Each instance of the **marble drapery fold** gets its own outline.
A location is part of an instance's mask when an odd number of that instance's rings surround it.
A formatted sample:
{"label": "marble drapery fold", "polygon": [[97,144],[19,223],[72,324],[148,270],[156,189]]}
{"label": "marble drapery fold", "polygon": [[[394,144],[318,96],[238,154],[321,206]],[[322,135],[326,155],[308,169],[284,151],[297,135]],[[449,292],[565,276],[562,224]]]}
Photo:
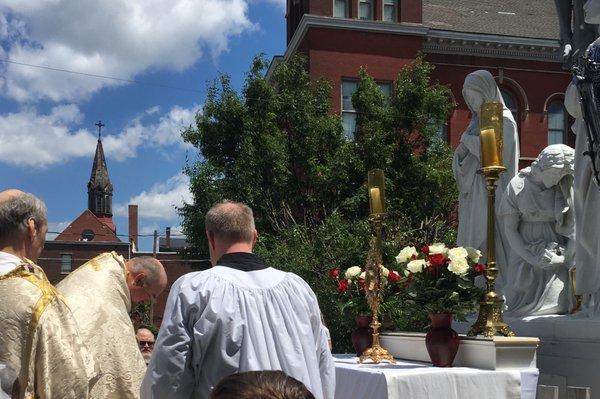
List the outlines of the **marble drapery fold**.
{"label": "marble drapery fold", "polygon": [[140,385],[145,372],[146,366],[137,344],[133,325],[129,316],[131,305],[130,293],[126,283],[126,271],[123,258],[115,252],[101,254],[78,268],[56,286],[63,293],[81,330],[82,336],[99,368],[99,379],[90,393],[90,399],[113,398],[117,399],[138,398]]}
{"label": "marble drapery fold", "polygon": [[94,363],[83,342],[74,319],[63,298],[47,279],[42,269],[27,261],[8,273],[0,275],[0,319],[2,323],[0,330],[0,362],[15,371],[18,376],[19,398],[62,399],[75,399],[88,398],[90,386],[94,382],[95,372]]}
{"label": "marble drapery fold", "polygon": [[565,107],[575,121],[571,128],[576,137],[575,148],[574,199],[577,244],[575,256],[576,270],[576,294],[596,295],[596,307],[600,303],[598,296],[600,285],[600,192],[593,180],[593,175],[590,157],[582,154],[587,150],[587,128],[583,117],[577,89],[574,84],[570,84],[565,93]]}
{"label": "marble drapery fold", "polygon": [[[487,191],[484,177],[477,172],[481,167],[480,155],[481,151],[480,143],[479,114],[481,105],[485,102],[501,102],[503,106],[503,164],[506,168],[505,172],[501,174],[497,184],[496,195],[496,210],[503,192],[512,178],[516,175],[518,170],[519,150],[517,125],[511,112],[505,105],[498,87],[493,77],[488,71],[480,70],[467,75],[463,88],[463,96],[472,114],[471,122],[461,137],[460,142],[454,153],[453,162],[453,172],[459,192],[459,222],[457,236],[457,245],[473,247],[480,250],[484,256],[487,252]],[[508,247],[505,242],[501,221],[496,219],[496,258],[497,266],[500,270],[500,286],[504,285],[504,271],[508,256]]]}

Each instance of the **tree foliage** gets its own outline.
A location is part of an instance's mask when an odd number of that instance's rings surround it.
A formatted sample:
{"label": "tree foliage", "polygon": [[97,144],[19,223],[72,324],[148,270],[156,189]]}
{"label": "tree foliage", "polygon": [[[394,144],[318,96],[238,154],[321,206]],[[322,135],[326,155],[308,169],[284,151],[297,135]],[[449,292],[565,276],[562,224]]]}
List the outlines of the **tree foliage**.
{"label": "tree foliage", "polygon": [[206,254],[206,240],[204,234],[204,213],[217,201],[227,199],[245,202],[254,210],[259,238],[257,250],[271,266],[295,272],[307,280],[317,294],[338,349],[344,349],[348,341],[348,318],[341,316],[327,279],[327,271],[333,267],[345,268],[364,263],[370,234],[366,180],[368,170],[377,167],[385,170],[389,217],[386,229],[385,262],[392,262],[399,248],[415,240],[451,240],[453,232],[447,218],[455,207],[456,194],[451,173],[451,151],[444,141],[436,138],[436,131],[447,118],[450,107],[448,89],[429,82],[432,66],[418,59],[400,71],[390,98],[386,97],[365,69],[360,70],[358,87],[352,98],[357,114],[357,129],[354,140],[344,135],[340,118],[331,108],[331,83],[323,79],[311,79],[307,71],[305,58],[297,56],[279,65],[268,81],[265,77],[267,62],[259,55],[253,62],[240,94],[234,90],[228,77],[224,76],[210,85],[203,110],[197,115],[196,124],[183,133],[184,139],[196,147],[201,155],[199,161],[187,167],[194,201],[181,207],[184,232],[189,238],[196,254]]}

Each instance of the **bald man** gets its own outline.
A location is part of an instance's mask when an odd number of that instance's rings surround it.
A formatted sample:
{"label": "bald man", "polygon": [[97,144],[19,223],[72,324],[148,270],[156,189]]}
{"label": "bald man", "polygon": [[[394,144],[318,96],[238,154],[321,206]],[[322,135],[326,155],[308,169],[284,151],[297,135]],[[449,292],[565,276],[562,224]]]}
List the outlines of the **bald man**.
{"label": "bald man", "polygon": [[30,194],[15,189],[0,192],[0,363],[0,378],[3,390],[19,398],[88,398],[90,383],[94,376],[94,365],[83,343],[72,314],[61,296],[48,281],[42,269],[35,264],[43,248],[47,226],[46,207],[42,201]]}
{"label": "bald man", "polygon": [[138,398],[140,385],[147,367],[138,348],[133,325],[129,316],[132,303],[152,301],[163,291],[167,283],[167,277],[162,264],[153,257],[137,257],[125,262],[121,256],[112,252],[101,254],[78,268],[56,286],[64,294],[80,328],[84,341],[90,349],[99,369],[99,379],[90,392],[90,398],[96,399],[105,398],[117,398],[121,399]]}

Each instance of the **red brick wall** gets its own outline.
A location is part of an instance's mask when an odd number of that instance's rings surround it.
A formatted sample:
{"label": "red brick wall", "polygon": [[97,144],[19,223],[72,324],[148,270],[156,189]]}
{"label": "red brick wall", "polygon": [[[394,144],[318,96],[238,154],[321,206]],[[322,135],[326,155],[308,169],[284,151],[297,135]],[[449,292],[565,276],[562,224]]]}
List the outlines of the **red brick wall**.
{"label": "red brick wall", "polygon": [[328,16],[333,16],[333,0],[309,0],[309,13],[313,15]]}
{"label": "red brick wall", "polygon": [[399,17],[400,22],[422,23],[422,0],[399,0]]}

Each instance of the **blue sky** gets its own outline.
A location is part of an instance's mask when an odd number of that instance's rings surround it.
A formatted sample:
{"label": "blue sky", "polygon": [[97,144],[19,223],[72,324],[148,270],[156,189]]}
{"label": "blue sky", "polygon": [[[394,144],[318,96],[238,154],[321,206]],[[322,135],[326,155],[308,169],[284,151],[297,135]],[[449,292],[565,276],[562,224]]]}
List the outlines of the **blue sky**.
{"label": "blue sky", "polygon": [[[138,203],[140,234],[150,234],[155,228],[163,233],[166,226],[179,227],[181,222],[173,206],[190,199],[186,178],[180,173],[187,159],[197,160],[198,152],[181,141],[180,131],[191,122],[205,100],[206,84],[222,73],[230,74],[235,87],[240,88],[253,56],[263,51],[269,59],[285,51],[284,1],[278,0],[110,0],[0,0],[0,61],[0,107],[0,189],[15,187],[35,194],[47,203],[51,231],[61,231],[87,207],[87,188],[96,142],[96,121],[103,120],[103,142],[109,170],[114,187],[113,210],[118,234],[127,234],[126,204]],[[5,62],[5,60],[139,82],[133,83],[68,73]],[[151,250],[151,239],[144,239],[141,250]]]}

